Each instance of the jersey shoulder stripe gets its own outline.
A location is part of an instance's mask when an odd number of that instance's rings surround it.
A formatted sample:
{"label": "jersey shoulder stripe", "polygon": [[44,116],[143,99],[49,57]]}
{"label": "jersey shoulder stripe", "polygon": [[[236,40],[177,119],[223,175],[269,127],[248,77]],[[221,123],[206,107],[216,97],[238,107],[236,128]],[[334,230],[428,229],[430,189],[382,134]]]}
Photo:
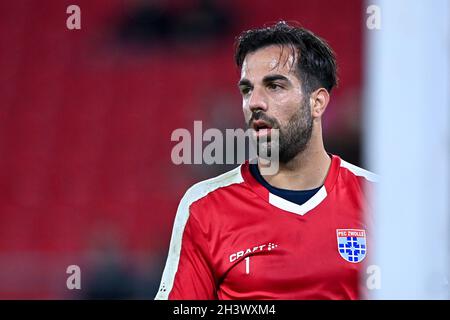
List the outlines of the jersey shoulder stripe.
{"label": "jersey shoulder stripe", "polygon": [[380,179],[378,175],[369,171],[347,162],[341,159],[341,164],[340,166],[347,169],[351,172],[356,176],[362,177],[371,182],[379,182],[379,178]]}
{"label": "jersey shoulder stripe", "polygon": [[157,300],[167,300],[172,289],[179,262],[182,243],[183,233],[190,214],[189,209],[192,204],[206,196],[210,193],[220,188],[244,182],[241,173],[241,165],[239,167],[213,178],[199,182],[188,189],[181,200],[177,210],[170,243],[169,251],[159,290],[155,298]]}

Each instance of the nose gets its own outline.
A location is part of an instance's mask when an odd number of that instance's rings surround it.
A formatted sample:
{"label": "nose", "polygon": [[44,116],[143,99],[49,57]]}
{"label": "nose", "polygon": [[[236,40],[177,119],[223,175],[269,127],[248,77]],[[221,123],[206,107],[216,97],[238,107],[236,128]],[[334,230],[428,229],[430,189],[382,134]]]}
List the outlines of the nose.
{"label": "nose", "polygon": [[261,89],[254,88],[249,99],[248,105],[251,112],[254,112],[259,110],[266,111],[268,110],[267,98],[264,93]]}

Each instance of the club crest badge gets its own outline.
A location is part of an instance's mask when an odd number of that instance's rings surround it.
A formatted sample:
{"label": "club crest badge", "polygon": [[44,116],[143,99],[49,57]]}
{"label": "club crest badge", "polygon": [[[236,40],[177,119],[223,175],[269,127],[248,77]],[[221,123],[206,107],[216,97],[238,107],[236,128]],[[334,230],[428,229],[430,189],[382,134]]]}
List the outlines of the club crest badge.
{"label": "club crest badge", "polygon": [[336,229],[337,236],[338,250],[342,258],[349,262],[354,263],[358,263],[362,261],[366,256],[367,249],[366,238],[366,234],[365,230],[357,229]]}

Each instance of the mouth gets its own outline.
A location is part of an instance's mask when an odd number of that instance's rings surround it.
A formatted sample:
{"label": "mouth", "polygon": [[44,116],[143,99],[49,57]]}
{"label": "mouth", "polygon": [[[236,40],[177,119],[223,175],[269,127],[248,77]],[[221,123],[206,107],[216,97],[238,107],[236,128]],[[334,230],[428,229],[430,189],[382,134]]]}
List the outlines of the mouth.
{"label": "mouth", "polygon": [[252,128],[257,132],[259,132],[261,130],[268,130],[272,129],[272,126],[270,124],[263,120],[254,120],[252,124]]}

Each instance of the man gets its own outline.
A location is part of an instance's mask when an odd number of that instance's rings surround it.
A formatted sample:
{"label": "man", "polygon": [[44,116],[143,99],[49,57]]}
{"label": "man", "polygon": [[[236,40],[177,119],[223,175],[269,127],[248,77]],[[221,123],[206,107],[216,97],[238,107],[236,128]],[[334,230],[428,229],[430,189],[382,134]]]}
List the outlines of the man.
{"label": "man", "polygon": [[271,149],[271,129],[279,129],[279,170],[273,175],[263,175],[261,156],[256,164],[245,163],[239,167],[218,177],[196,184],[187,191],[180,203],[174,224],[169,253],[157,299],[357,299],[362,297],[360,276],[364,273],[362,262],[370,249],[363,212],[366,205],[365,184],[376,179],[374,174],[350,164],[325,151],[322,139],[321,118],[329,102],[331,90],[337,82],[335,55],[325,42],[306,29],[294,27],[282,21],[271,27],[246,31],[238,38],[235,59],[242,72],[239,87],[242,95],[245,120],[249,127],[254,129],[259,148]]}

